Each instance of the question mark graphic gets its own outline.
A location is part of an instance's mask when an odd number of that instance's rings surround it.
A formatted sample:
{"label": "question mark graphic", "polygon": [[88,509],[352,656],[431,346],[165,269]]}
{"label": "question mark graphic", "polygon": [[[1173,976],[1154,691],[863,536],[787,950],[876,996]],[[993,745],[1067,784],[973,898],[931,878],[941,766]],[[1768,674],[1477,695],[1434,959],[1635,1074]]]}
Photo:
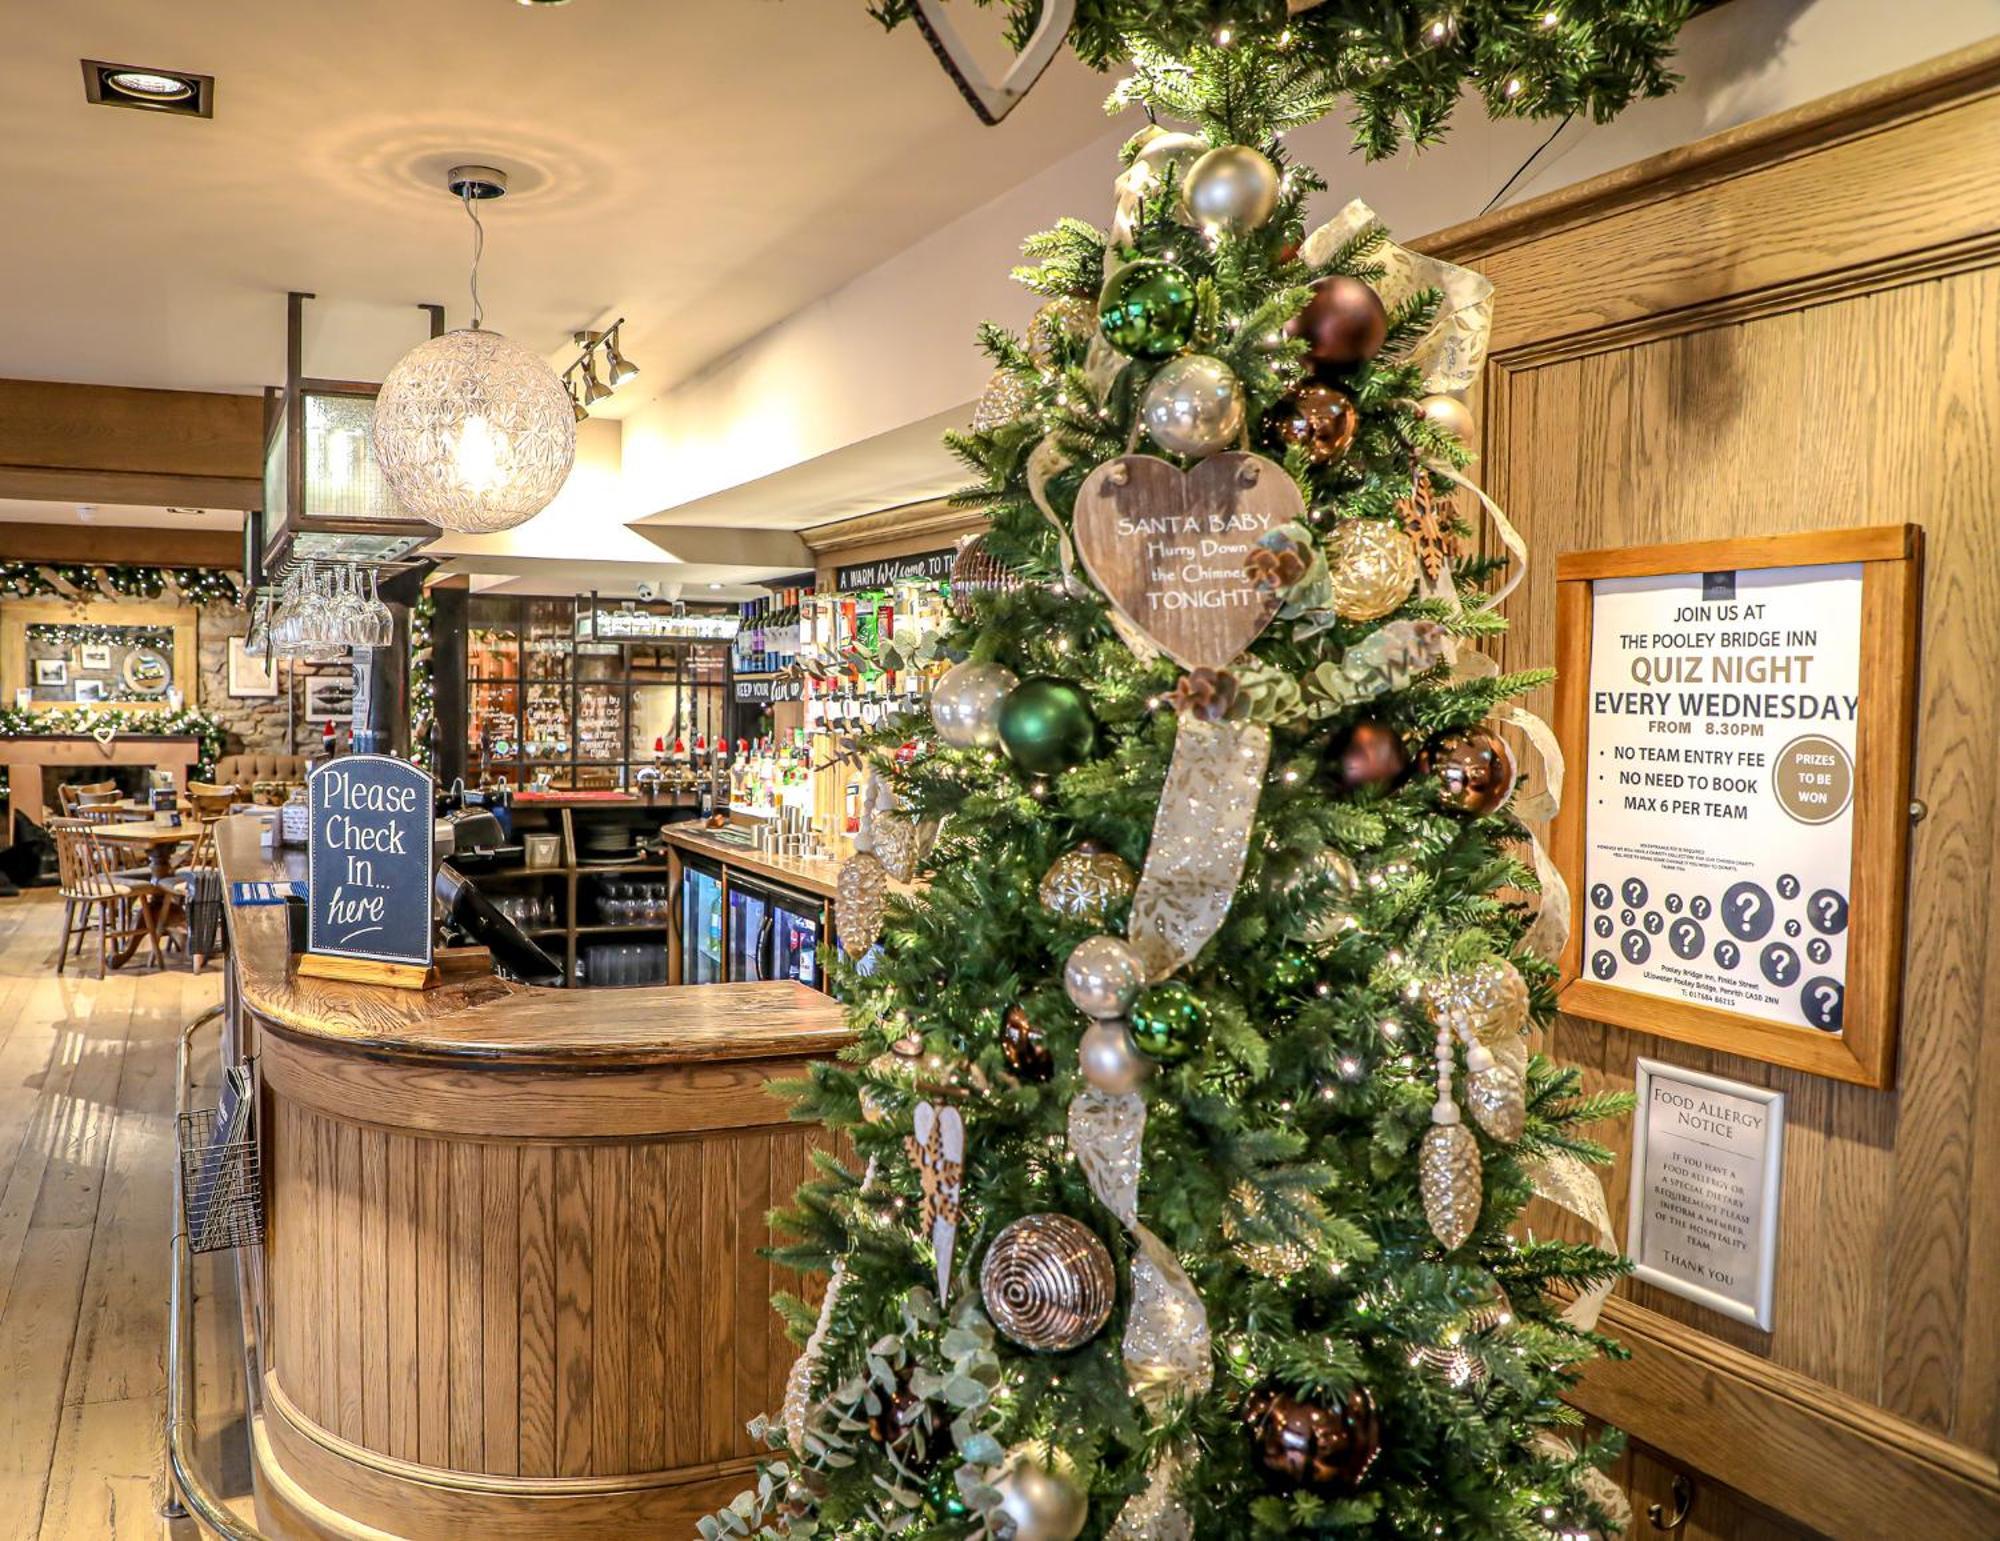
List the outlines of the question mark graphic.
{"label": "question mark graphic", "polygon": [[1758,907],[1755,895],[1748,892],[1743,892],[1736,895],[1734,899],[1739,924],[1746,923],[1749,917],[1755,913]]}
{"label": "question mark graphic", "polygon": [[1807,981],[1802,988],[1800,999],[1803,1013],[1819,1028],[1829,1031],[1840,1031],[1844,1024],[1844,989],[1838,981],[1826,976],[1818,976]]}
{"label": "question mark graphic", "polygon": [[1830,893],[1823,893],[1817,897],[1816,904],[1820,913],[1820,920],[1823,927],[1830,926],[1838,912],[1838,900]]}
{"label": "question mark graphic", "polygon": [[1731,886],[1724,895],[1722,904],[1723,918],[1728,929],[1740,940],[1746,942],[1760,941],[1769,930],[1773,916],[1773,905],[1768,893],[1754,882],[1744,881]]}
{"label": "question mark graphic", "polygon": [[1841,893],[1831,888],[1824,888],[1814,892],[1807,902],[1808,916],[1816,930],[1828,935],[1842,933],[1847,927],[1849,917],[1847,901]]}

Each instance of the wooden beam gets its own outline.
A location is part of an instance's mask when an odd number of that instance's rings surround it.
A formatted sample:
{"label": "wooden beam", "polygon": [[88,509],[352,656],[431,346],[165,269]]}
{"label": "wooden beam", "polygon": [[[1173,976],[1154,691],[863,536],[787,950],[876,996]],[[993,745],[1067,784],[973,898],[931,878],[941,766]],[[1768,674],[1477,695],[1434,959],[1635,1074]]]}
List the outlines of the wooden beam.
{"label": "wooden beam", "polygon": [[241,534],[222,530],[152,527],[0,522],[0,560],[51,563],[96,563],[170,566],[240,570],[242,563]]}
{"label": "wooden beam", "polygon": [[78,501],[251,509],[262,505],[263,405],[260,396],[99,386],[44,381],[0,380],[0,496]]}

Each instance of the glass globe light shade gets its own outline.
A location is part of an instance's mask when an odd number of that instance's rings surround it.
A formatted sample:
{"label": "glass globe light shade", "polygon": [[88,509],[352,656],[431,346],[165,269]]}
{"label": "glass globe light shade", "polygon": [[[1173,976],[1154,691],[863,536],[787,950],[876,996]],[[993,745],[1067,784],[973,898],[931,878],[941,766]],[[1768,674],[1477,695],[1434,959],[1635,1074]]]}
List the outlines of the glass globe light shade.
{"label": "glass globe light shade", "polygon": [[451,531],[478,533],[507,529],[529,520],[555,497],[571,470],[575,452],[575,416],[571,399],[558,377],[539,356],[499,334],[474,327],[449,332],[411,349],[390,371],[376,400],[373,446],[383,474],[404,511]]}

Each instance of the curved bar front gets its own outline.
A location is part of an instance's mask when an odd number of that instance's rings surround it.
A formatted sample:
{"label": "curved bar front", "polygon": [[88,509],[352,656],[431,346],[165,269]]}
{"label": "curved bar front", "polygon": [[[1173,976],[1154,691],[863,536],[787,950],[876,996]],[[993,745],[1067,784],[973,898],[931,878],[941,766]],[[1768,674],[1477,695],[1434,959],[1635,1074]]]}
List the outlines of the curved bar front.
{"label": "curved bar front", "polygon": [[[416,992],[297,976],[282,906],[231,906],[230,1050],[256,1063],[267,1237],[242,1266],[259,1521],[276,1534],[315,1538],[678,1537],[740,1489],[758,1451],[743,1427],[756,1413],[777,1411],[792,1354],[767,1297],[795,1280],[762,1259],[766,1210],[787,1200],[829,1137],[790,1119],[766,1083],[797,1074],[847,1041],[835,1002],[791,983],[595,991],[543,990],[479,976]],[[217,842],[226,883],[285,877],[287,865],[260,850],[254,821],[225,820]]]}

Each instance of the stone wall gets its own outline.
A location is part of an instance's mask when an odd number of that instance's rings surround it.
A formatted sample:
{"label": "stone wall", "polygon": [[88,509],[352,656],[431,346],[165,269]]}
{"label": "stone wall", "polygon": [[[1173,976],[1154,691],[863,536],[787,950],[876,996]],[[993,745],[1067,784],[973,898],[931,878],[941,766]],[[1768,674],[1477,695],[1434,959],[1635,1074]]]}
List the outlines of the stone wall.
{"label": "stone wall", "polygon": [[287,734],[289,680],[281,667],[279,694],[266,698],[232,698],[228,692],[228,639],[246,635],[250,618],[248,610],[228,605],[200,606],[199,625],[199,699],[194,704],[219,719],[226,733],[225,753],[250,752],[289,753]]}

